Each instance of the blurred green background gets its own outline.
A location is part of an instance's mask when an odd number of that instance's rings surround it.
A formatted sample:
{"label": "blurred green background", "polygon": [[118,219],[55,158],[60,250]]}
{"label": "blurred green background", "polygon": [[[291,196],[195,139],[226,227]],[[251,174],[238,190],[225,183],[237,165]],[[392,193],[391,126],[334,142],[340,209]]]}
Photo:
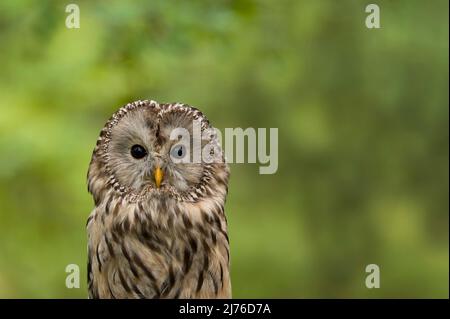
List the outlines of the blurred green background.
{"label": "blurred green background", "polygon": [[[370,30],[365,27],[367,1],[343,0],[268,1],[145,1],[126,3],[119,1],[76,1],[81,11],[81,29],[66,29],[64,1],[0,1],[0,297],[55,298],[87,298],[85,221],[94,204],[86,189],[86,171],[98,134],[111,113],[127,102],[139,99],[152,99],[162,102],[180,101],[201,108],[216,127],[279,127],[279,169],[275,175],[259,175],[257,164],[233,164],[227,206],[232,255],[232,281],[234,297],[325,297],[449,297],[449,128],[448,1],[376,0],[381,9],[381,30]],[[374,262],[381,267],[381,289],[365,288],[365,266]],[[81,266],[81,289],[65,288],[65,265],[73,263]]]}

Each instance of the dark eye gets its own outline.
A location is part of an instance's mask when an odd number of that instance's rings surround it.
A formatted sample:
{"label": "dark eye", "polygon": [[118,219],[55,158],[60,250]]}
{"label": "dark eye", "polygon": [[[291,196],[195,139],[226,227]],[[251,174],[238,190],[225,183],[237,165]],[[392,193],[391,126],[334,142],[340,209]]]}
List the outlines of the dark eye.
{"label": "dark eye", "polygon": [[143,146],[139,145],[133,145],[130,152],[133,157],[137,159],[140,159],[146,156],[147,154],[147,152]]}
{"label": "dark eye", "polygon": [[171,150],[171,157],[172,157],[176,159],[180,159],[184,157],[186,153],[185,147],[182,145],[175,145]]}

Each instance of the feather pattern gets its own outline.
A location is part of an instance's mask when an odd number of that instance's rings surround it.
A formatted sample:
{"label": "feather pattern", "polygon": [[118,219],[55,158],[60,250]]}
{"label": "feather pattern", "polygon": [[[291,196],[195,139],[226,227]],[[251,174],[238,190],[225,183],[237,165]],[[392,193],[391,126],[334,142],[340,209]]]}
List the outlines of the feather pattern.
{"label": "feather pattern", "polygon": [[[158,144],[169,142],[162,126],[170,126],[167,119],[177,116],[176,124],[188,127],[187,120],[200,120],[203,130],[210,127],[209,122],[199,110],[179,103],[161,105],[153,101],[138,101],[126,105],[114,114],[101,132],[92,156],[88,174],[88,190],[93,195],[95,207],[87,221],[88,243],[88,286],[90,298],[231,298],[229,243],[224,209],[229,173],[229,169],[225,162],[206,164],[201,162],[198,166],[172,167],[168,164],[165,168],[170,178],[161,190],[145,179],[148,170],[144,163],[125,162],[123,152],[115,150],[116,144],[124,148],[137,139],[146,140],[146,147],[164,154],[164,147]],[[186,185],[186,180],[191,183],[186,190],[179,185]],[[171,174],[171,170],[179,169],[178,174]],[[181,183],[177,178],[188,177]]]}

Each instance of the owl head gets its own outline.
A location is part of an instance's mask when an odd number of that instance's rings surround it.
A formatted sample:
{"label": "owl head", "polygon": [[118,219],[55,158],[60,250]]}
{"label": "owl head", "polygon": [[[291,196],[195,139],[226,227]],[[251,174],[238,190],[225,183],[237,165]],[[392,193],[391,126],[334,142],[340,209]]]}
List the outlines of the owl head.
{"label": "owl head", "polygon": [[96,202],[100,201],[107,193],[112,191],[133,200],[157,196],[167,196],[184,201],[196,201],[205,196],[215,192],[215,188],[220,184],[227,185],[229,171],[223,157],[216,133],[204,115],[197,109],[187,105],[178,103],[160,104],[154,101],[145,100],[127,104],[114,113],[101,132],[94,150],[88,174],[88,187]]}

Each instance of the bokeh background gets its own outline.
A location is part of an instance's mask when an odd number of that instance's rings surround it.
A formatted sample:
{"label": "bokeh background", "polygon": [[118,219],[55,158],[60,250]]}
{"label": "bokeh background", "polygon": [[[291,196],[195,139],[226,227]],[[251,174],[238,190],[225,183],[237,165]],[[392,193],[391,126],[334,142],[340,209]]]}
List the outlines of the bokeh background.
{"label": "bokeh background", "polygon": [[[81,29],[66,29],[65,1],[9,1],[0,1],[0,298],[87,298],[85,221],[94,204],[86,189],[86,171],[98,133],[112,112],[128,102],[146,98],[164,102],[180,101],[201,108],[216,127],[279,127],[279,169],[275,175],[259,175],[257,164],[233,164],[227,207],[232,254],[232,281],[234,297],[317,298],[432,297],[449,298],[449,95],[448,0],[419,1],[413,0],[375,1],[381,8],[381,30],[370,30],[365,27],[365,6],[371,2],[350,0],[260,1],[144,1],[128,3],[121,1],[76,1],[81,11]],[[374,262],[381,267],[381,289],[365,288],[365,266]],[[74,263],[81,266],[81,289],[65,288],[65,266]]]}

